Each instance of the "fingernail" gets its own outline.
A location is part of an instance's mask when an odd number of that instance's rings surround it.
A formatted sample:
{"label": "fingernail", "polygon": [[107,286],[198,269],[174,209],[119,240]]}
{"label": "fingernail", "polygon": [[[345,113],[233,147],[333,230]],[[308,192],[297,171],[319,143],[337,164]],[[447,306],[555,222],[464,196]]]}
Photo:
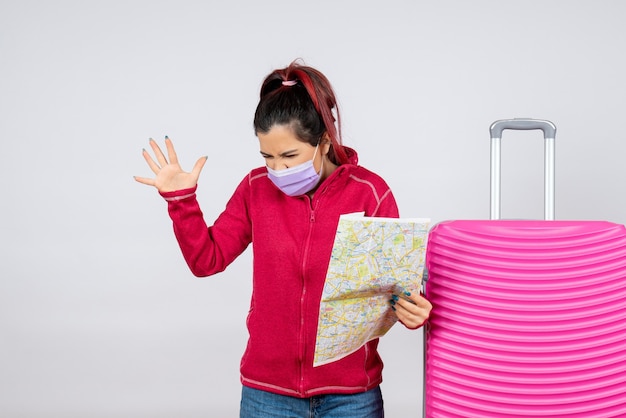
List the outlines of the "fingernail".
{"label": "fingernail", "polygon": [[166,135],[165,134],[165,139],[169,139],[170,138]]}
{"label": "fingernail", "polygon": [[406,291],[403,293],[407,296],[410,296],[411,294],[411,292]]}
{"label": "fingernail", "polygon": [[394,299],[390,299],[389,301],[391,305],[395,305],[396,301]]}
{"label": "fingernail", "polygon": [[394,294],[393,296],[392,294],[392,300],[395,301],[393,302],[398,301],[399,297],[398,296]]}
{"label": "fingernail", "polygon": [[391,306],[392,310],[395,311],[396,311],[396,308],[393,306]]}

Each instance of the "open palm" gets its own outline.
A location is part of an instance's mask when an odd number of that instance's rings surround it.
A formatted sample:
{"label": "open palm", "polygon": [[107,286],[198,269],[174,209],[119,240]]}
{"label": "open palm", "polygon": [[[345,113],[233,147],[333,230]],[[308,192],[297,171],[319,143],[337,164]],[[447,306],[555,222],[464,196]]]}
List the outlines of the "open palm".
{"label": "open palm", "polygon": [[167,158],[163,153],[157,143],[152,139],[150,139],[150,145],[155,155],[156,161],[153,159],[148,151],[144,149],[142,153],[145,160],[155,176],[154,178],[148,178],[135,176],[135,180],[140,183],[153,186],[160,192],[167,192],[191,188],[197,184],[200,173],[208,157],[203,157],[197,160],[191,172],[186,172],[180,167],[177,156],[172,143],[170,139],[166,137],[165,142],[167,153]]}

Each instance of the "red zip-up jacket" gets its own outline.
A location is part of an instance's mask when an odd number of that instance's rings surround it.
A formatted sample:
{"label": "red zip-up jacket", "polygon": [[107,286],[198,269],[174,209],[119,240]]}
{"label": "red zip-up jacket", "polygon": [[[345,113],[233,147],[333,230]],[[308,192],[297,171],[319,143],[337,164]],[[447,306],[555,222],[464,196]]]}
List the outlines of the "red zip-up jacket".
{"label": "red zip-up jacket", "polygon": [[239,185],[223,211],[212,226],[207,227],[195,196],[195,188],[161,194],[168,202],[168,209],[183,256],[195,276],[208,276],[222,271],[252,243],[253,249],[253,292],[247,322],[249,340],[241,362],[241,382],[246,386],[288,396],[307,397],[328,393],[359,393],[381,384],[383,364],[377,351],[378,340],[371,341],[354,353],[340,360],[313,368],[313,359],[321,295],[330,258],[339,216],[346,213],[365,212],[365,216],[398,217],[398,209],[391,191],[382,178],[357,164],[357,153],[347,148],[352,163],[340,165],[319,187],[311,200],[308,196],[288,197],[268,179],[266,167],[253,169]]}

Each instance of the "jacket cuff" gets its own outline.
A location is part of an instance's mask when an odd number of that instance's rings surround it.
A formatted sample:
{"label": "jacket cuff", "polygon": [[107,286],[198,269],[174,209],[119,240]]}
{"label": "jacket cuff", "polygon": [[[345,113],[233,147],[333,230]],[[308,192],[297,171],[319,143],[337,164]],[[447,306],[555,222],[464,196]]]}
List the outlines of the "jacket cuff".
{"label": "jacket cuff", "polygon": [[166,201],[171,202],[178,201],[192,197],[194,198],[197,187],[197,185],[192,188],[178,190],[174,191],[166,192],[158,192]]}

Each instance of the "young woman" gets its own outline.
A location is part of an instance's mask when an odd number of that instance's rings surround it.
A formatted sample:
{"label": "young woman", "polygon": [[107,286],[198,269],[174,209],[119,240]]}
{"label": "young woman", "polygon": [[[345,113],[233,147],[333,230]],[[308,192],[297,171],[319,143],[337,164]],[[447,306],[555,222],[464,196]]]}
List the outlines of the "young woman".
{"label": "young woman", "polygon": [[[224,210],[211,226],[207,226],[195,196],[196,184],[207,157],[199,159],[190,173],[181,170],[172,142],[166,137],[167,158],[153,139],[150,143],[155,159],[144,149],[143,155],[155,178],[135,177],[138,182],[156,187],[167,202],[176,237],[189,268],[196,276],[209,276],[222,271],[251,244],[253,248],[253,291],[248,319],[249,341],[241,362],[241,380],[242,384],[241,417],[276,417],[309,416],[366,418],[383,416],[383,404],[380,390],[382,363],[377,351],[378,340],[371,341],[356,352],[338,361],[313,368],[313,359],[320,301],[339,216],[346,213],[365,212],[365,216],[398,217],[398,209],[391,191],[382,178],[357,164],[357,152],[341,144],[339,113],[333,89],[325,76],[315,69],[295,62],[283,69],[275,70],[264,79],[254,119],[254,127],[265,165],[252,170],[239,184]],[[419,328],[428,318],[431,305],[422,295],[409,295],[410,301],[394,298],[390,302],[400,321],[409,329]]]}

